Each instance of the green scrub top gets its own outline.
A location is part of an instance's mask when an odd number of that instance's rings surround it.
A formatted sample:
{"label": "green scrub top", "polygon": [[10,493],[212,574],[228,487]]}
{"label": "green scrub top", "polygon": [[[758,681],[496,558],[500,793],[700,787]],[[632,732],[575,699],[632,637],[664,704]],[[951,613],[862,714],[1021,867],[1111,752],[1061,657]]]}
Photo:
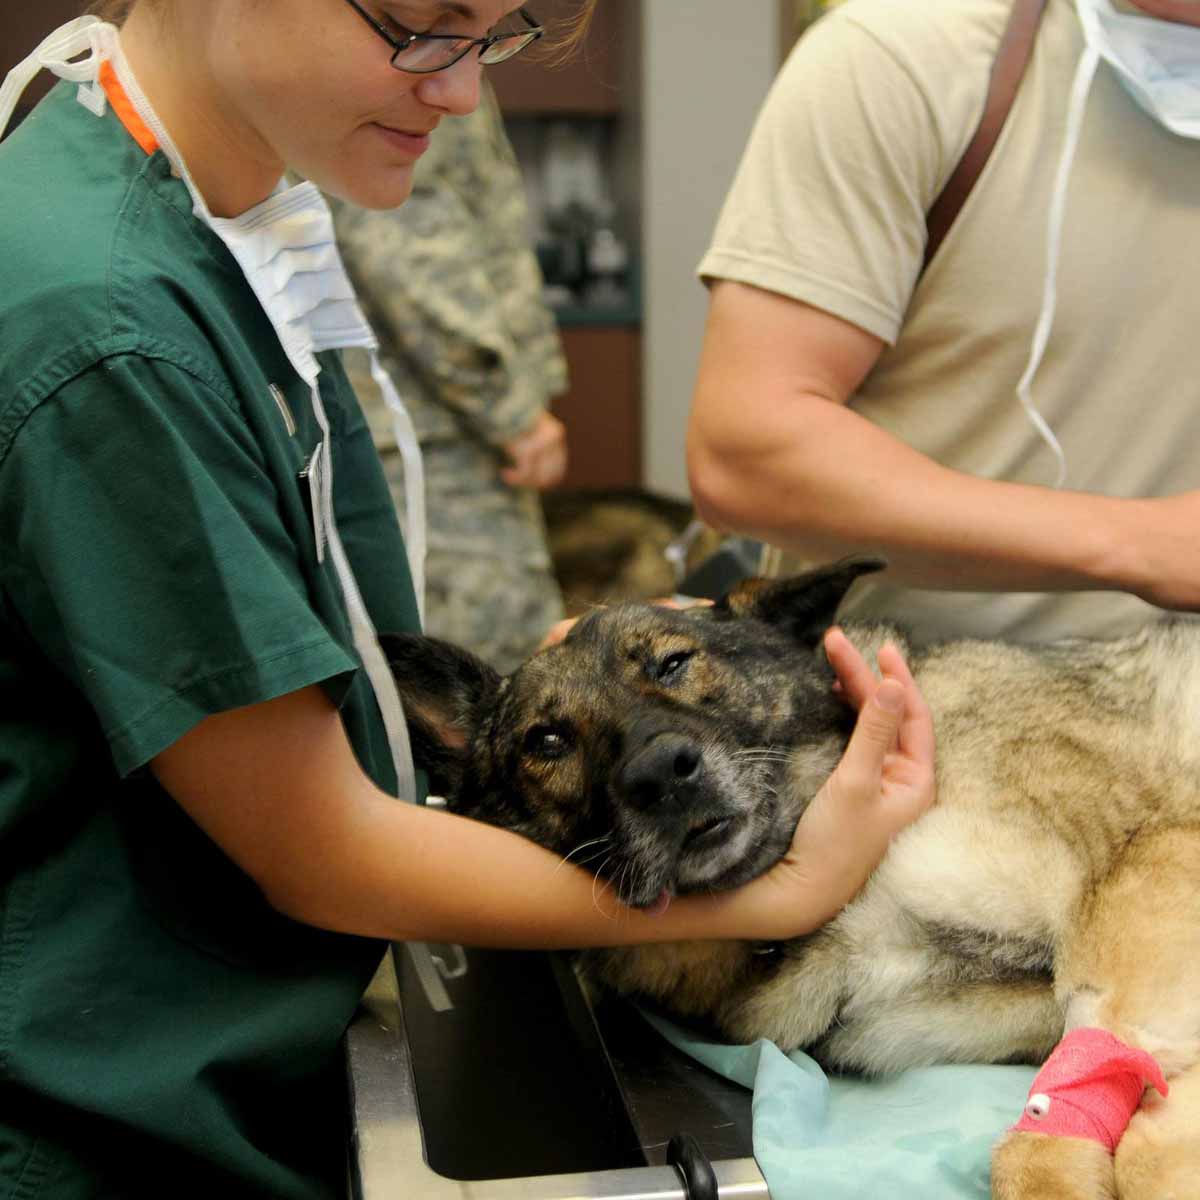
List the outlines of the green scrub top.
{"label": "green scrub top", "polygon": [[[320,683],[335,700],[364,771],[393,795],[397,784],[380,715],[357,657],[331,561],[318,562],[302,469],[320,439],[307,386],[294,373],[242,274],[220,241],[192,215],[190,197],[161,152],[144,153],[110,110],[98,119],[62,83],[0,147],[0,891],[0,1194],[13,1197],[242,1196],[325,1198],[345,1185],[346,1109],[339,1040],[382,953],[381,943],[315,930],[281,916],[156,783],[146,764],[206,716]],[[336,519],[373,620],[380,631],[418,628],[399,527],[371,438],[336,356],[322,355],[321,391],[332,428]]]}

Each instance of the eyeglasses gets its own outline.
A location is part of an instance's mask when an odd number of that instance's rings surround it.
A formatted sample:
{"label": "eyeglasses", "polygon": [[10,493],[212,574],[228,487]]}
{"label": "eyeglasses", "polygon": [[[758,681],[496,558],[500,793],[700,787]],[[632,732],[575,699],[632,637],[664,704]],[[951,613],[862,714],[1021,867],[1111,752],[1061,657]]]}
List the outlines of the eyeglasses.
{"label": "eyeglasses", "polygon": [[544,29],[523,6],[517,11],[528,27],[524,30],[477,38],[448,34],[428,34],[414,33],[398,38],[364,9],[356,0],[345,0],[393,50],[391,66],[407,73],[432,73],[447,69],[461,59],[474,47],[479,47],[479,61],[485,65],[492,65],[509,60],[544,35]]}

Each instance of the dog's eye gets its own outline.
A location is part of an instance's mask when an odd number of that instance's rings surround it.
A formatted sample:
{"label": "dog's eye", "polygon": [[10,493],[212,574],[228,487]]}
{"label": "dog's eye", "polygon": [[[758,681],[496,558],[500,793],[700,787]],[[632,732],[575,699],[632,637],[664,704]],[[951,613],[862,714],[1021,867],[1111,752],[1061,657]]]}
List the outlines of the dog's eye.
{"label": "dog's eye", "polygon": [[687,663],[693,656],[693,651],[680,651],[668,655],[657,664],[655,678],[661,682],[667,682],[678,676]]}
{"label": "dog's eye", "polygon": [[573,740],[570,730],[562,726],[540,725],[530,729],[524,737],[523,748],[526,753],[544,759],[553,759],[560,758],[572,749]]}

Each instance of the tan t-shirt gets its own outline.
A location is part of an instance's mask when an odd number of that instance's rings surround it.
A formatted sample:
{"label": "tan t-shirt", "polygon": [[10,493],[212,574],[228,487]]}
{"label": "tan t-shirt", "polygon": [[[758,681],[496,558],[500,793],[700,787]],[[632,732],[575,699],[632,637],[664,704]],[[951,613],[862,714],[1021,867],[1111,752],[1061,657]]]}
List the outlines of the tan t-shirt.
{"label": "tan t-shirt", "polygon": [[[850,0],[814,25],[792,53],[763,108],[700,270],[702,277],[733,279],[814,304],[877,335],[889,344],[850,406],[939,462],[984,477],[1052,486],[1058,465],[1015,397],[1041,306],[1045,275],[1047,217],[1083,37],[1071,0],[1050,0],[1024,84],[988,166],[926,274],[918,280],[925,240],[925,214],[964,151],[977,124],[1010,0]],[[1122,496],[1159,495],[1200,487],[1200,144],[1165,132],[1127,96],[1108,65],[1101,63],[1090,93],[1078,152],[1070,175],[1055,322],[1032,398],[1065,450],[1068,489]],[[963,634],[1037,640],[1072,634],[1104,635],[1130,629],[1159,613],[1132,597],[1110,593],[1044,595],[931,592],[863,582],[842,615],[898,617],[924,639]]]}

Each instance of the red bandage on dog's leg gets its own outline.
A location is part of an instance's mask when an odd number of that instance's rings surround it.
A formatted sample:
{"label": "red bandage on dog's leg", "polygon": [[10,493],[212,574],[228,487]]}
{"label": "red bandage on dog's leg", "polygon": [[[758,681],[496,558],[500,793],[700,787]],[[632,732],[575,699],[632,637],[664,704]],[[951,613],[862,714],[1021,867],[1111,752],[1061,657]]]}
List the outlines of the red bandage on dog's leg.
{"label": "red bandage on dog's leg", "polygon": [[1095,1140],[1113,1153],[1140,1102],[1146,1086],[1153,1086],[1165,1097],[1169,1089],[1157,1062],[1147,1053],[1129,1046],[1107,1031],[1099,1028],[1078,1028],[1064,1036],[1032,1083],[1024,1116],[1012,1129]]}

